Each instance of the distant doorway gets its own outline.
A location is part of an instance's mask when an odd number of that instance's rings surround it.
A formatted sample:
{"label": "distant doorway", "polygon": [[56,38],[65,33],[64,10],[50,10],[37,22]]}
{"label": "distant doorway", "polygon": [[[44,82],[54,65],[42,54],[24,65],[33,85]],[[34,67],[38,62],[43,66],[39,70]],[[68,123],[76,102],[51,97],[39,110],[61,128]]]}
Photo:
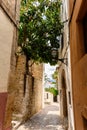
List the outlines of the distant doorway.
{"label": "distant doorway", "polygon": [[53,101],[56,102],[57,102],[57,96],[53,96]]}

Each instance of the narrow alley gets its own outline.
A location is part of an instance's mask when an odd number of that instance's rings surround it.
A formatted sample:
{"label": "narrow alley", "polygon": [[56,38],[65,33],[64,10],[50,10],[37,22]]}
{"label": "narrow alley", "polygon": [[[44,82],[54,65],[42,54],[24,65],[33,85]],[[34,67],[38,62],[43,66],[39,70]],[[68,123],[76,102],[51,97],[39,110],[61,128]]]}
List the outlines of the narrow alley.
{"label": "narrow alley", "polygon": [[57,103],[53,103],[52,105],[48,105],[43,109],[32,117],[26,122],[23,124],[18,128],[16,129],[19,130],[65,130],[63,124],[64,124],[63,121],[59,115],[59,104]]}
{"label": "narrow alley", "polygon": [[87,130],[87,66],[87,4],[87,0],[0,0],[0,130]]}

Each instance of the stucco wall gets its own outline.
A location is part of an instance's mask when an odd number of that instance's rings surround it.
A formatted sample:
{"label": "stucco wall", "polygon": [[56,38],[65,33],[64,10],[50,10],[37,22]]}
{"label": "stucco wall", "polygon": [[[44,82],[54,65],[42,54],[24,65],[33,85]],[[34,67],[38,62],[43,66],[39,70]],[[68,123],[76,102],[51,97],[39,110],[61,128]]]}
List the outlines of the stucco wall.
{"label": "stucco wall", "polygon": [[0,3],[2,8],[6,11],[9,16],[10,14],[10,16],[13,20],[14,18],[15,22],[19,22],[17,21],[16,20],[19,20],[19,15],[20,1],[22,0],[1,0]]}
{"label": "stucco wall", "polygon": [[86,8],[87,2],[87,1],[81,0],[76,0],[76,1],[73,12],[71,13],[73,14],[71,18],[70,27],[70,41],[71,57],[71,62],[72,78],[72,83],[73,95],[74,109],[75,125],[75,130],[86,130],[87,128],[87,115],[86,117],[87,109],[87,67],[86,69],[87,61],[87,52],[85,52],[85,47],[86,47],[84,43],[83,26],[82,21],[84,17],[87,12],[87,6]]}
{"label": "stucco wall", "polygon": [[0,9],[0,92],[7,92],[8,81],[9,75],[10,65],[11,51],[12,47],[13,35],[13,31],[14,27],[10,21],[1,8]]}
{"label": "stucco wall", "polygon": [[19,18],[19,14],[20,0],[19,1],[13,0],[12,1],[8,0],[0,0],[0,109],[0,114],[2,118],[0,118],[0,127],[4,127],[4,129],[10,129],[12,117],[12,109],[14,101],[14,86],[13,88],[14,76],[16,63],[16,59],[15,55],[17,44],[17,23]]}
{"label": "stucco wall", "polygon": [[44,103],[48,104],[46,103],[50,104],[53,103],[53,94],[49,92],[46,92],[44,89]]}
{"label": "stucco wall", "polygon": [[11,14],[15,14],[16,2],[16,0],[11,0],[13,1],[9,0],[4,0],[6,1],[2,0],[3,3],[6,4],[7,8],[13,13]]}

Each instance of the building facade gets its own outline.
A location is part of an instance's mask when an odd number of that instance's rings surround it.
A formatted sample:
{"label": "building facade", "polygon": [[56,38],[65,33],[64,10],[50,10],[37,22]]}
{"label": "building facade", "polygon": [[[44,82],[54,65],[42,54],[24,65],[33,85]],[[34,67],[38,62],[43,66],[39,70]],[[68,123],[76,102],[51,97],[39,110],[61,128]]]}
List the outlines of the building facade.
{"label": "building facade", "polygon": [[71,73],[71,66],[70,55],[70,51],[69,34],[69,1],[67,0],[62,0],[61,13],[62,23],[63,21],[64,25],[63,31],[61,36],[60,47],[59,58],[65,58],[64,63],[60,62],[62,63],[59,62],[58,71],[58,82],[59,96],[60,110],[60,114],[61,116],[64,120],[64,125],[66,126],[66,130],[74,130],[74,119],[73,108],[72,91]]}
{"label": "building facade", "polygon": [[53,102],[53,94],[49,92],[46,92],[44,89],[44,103],[47,104],[52,104]]}
{"label": "building facade", "polygon": [[[17,45],[17,24],[19,20],[19,14],[20,0],[19,1],[15,0],[9,1],[11,0],[0,0],[0,130],[9,128],[11,124],[10,120],[11,116],[11,113],[8,118],[8,124],[7,121],[4,123],[6,115],[5,113],[7,113],[6,111],[7,107],[7,103],[9,100],[9,103],[12,101],[7,99],[9,98],[9,94],[11,99],[11,95],[10,92],[12,92],[8,90],[10,82],[9,83],[10,79],[14,76],[13,75],[15,68],[16,62],[15,53]],[[2,127],[5,126],[4,128]]]}
{"label": "building facade", "polygon": [[87,6],[87,1],[83,0],[71,0],[69,1],[70,7],[70,15],[69,13],[70,21],[70,41],[71,59],[71,66],[72,84],[73,102],[74,114],[75,126],[75,130],[86,130],[87,128],[87,71],[86,67],[87,61]]}

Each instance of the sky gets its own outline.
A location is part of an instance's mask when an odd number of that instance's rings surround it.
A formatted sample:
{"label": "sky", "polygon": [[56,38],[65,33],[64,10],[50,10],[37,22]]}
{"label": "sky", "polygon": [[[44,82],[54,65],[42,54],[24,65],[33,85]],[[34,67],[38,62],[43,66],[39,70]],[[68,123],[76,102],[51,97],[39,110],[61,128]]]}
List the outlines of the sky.
{"label": "sky", "polygon": [[50,66],[50,64],[45,64],[45,73],[46,73],[48,78],[51,78],[51,76],[54,72],[56,68],[56,66]]}
{"label": "sky", "polygon": [[44,87],[46,87],[46,88],[50,86],[54,87],[53,86],[52,82],[54,81],[52,78],[52,74],[53,74],[56,68],[56,66],[50,66],[50,64],[45,64],[45,69],[44,74],[45,72],[49,80],[45,82]]}

